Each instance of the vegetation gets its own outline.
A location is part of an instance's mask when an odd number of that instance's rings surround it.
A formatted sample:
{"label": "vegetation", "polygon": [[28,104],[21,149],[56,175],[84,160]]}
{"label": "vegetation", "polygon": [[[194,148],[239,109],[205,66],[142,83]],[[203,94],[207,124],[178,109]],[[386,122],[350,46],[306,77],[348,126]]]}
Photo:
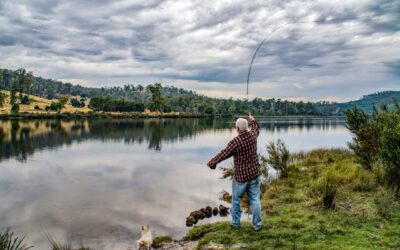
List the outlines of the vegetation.
{"label": "vegetation", "polygon": [[13,232],[10,232],[9,228],[8,230],[7,228],[4,232],[0,232],[0,250],[26,250],[31,248],[33,247],[27,247],[25,243],[24,245],[24,241],[25,237],[19,238],[20,237],[15,237]]}
{"label": "vegetation", "polygon": [[347,122],[347,126],[353,135],[353,142],[349,145],[358,157],[359,161],[366,169],[371,170],[373,165],[380,161],[384,167],[386,176],[385,180],[387,184],[395,188],[397,194],[400,194],[400,108],[397,99],[393,98],[394,108],[390,109],[386,105],[382,105],[379,109],[375,108],[372,116],[369,117],[365,112],[358,108],[354,108],[345,112]]}
{"label": "vegetation", "polygon": [[155,238],[154,237],[152,246],[153,248],[157,248],[161,247],[161,245],[162,243],[174,241],[173,240],[171,236],[160,236]]}
{"label": "vegetation", "polygon": [[[229,222],[222,222],[194,227],[187,235],[186,239],[199,240],[199,248],[210,242],[221,243],[227,250],[237,245],[241,249],[396,249],[400,247],[400,211],[395,198],[385,186],[377,184],[377,178],[372,171],[365,170],[357,161],[357,156],[350,151],[337,149],[329,150],[315,150],[308,153],[301,153],[293,154],[288,169],[288,178],[279,178],[264,186],[262,190],[262,203],[264,215],[263,229],[259,232],[255,232],[249,222],[244,222],[238,230],[231,229]],[[331,188],[335,190],[334,205],[330,209],[326,209],[322,198],[325,191],[329,193]],[[360,189],[358,185],[366,177],[371,181],[368,188]],[[385,214],[390,213],[390,218]]]}
{"label": "vegetation", "polygon": [[280,177],[285,178],[289,177],[288,176],[288,164],[290,156],[290,154],[283,141],[279,140],[275,143],[276,142],[270,142],[267,146],[268,157],[261,156],[261,162],[263,162],[267,163],[273,168],[278,171],[279,171]]}
{"label": "vegetation", "polygon": [[6,97],[8,96],[4,93],[0,91],[0,107],[3,107],[5,102],[6,102]]}
{"label": "vegetation", "polygon": [[47,237],[49,242],[52,250],[92,250],[91,248],[83,246],[81,246],[77,248],[73,248],[71,244],[72,243],[70,243],[66,241],[63,243],[58,242],[53,239],[52,237],[48,236]]}
{"label": "vegetation", "polygon": [[144,105],[140,103],[130,102],[127,101],[108,98],[99,97],[95,97],[90,100],[89,107],[95,111],[99,111],[118,112],[130,112],[134,111],[139,112],[143,112],[144,110]]}

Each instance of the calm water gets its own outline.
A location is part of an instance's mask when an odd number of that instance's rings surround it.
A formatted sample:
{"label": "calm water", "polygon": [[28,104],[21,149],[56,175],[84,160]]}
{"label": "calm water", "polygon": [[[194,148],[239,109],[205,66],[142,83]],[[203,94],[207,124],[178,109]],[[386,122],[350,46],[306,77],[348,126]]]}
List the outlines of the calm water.
{"label": "calm water", "polygon": [[[22,122],[0,121],[0,229],[10,227],[18,234],[27,235],[27,242],[34,245],[36,249],[47,249],[46,233],[61,241],[65,239],[75,244],[86,244],[97,249],[124,249],[133,246],[140,233],[140,224],[150,224],[154,235],[170,234],[180,238],[188,230],[185,226],[185,217],[191,211],[207,205],[215,206],[221,203],[218,199],[218,194],[223,190],[230,190],[230,180],[220,180],[221,170],[210,171],[206,166],[206,162],[221,149],[236,135],[232,120],[182,119],[184,120],[126,120],[34,121]],[[346,147],[346,143],[351,138],[340,119],[275,119],[260,121],[262,129],[258,142],[261,155],[266,153],[265,143],[280,138],[284,140],[291,151],[305,151],[321,147]],[[228,160],[218,166],[230,166],[232,160]],[[216,217],[204,221],[208,222],[221,219]]]}

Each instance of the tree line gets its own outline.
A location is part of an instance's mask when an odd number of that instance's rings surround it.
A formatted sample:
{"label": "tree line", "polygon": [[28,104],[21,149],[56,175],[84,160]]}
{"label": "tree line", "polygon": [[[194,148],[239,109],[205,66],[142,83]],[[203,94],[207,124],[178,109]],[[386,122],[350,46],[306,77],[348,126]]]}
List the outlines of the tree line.
{"label": "tree line", "polygon": [[[90,106],[97,110],[111,111],[140,111],[142,108],[162,112],[179,112],[198,113],[220,115],[230,115],[243,114],[250,111],[257,115],[330,115],[337,114],[337,105],[326,101],[316,102],[296,102],[272,98],[271,99],[255,98],[249,101],[242,99],[233,99],[213,98],[198,94],[193,91],[183,89],[172,86],[163,86],[159,83],[151,84],[146,86],[140,85],[127,84],[120,87],[103,87],[99,88],[82,86],[34,76],[31,72],[21,69],[15,71],[6,69],[0,69],[0,88],[21,93],[29,94],[49,99],[58,98],[65,95],[76,96],[83,98],[96,98]],[[83,101],[70,99],[75,107],[79,107],[78,103],[84,105]]]}

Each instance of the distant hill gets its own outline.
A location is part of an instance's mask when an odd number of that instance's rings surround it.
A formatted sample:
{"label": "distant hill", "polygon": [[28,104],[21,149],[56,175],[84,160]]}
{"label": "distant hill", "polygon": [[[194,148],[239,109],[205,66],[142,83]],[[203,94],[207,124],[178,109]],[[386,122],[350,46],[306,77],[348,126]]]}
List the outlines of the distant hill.
{"label": "distant hill", "polygon": [[373,107],[374,105],[378,107],[383,103],[387,104],[389,106],[393,106],[393,97],[398,98],[396,99],[400,101],[400,91],[385,91],[381,92],[377,92],[372,94],[366,95],[364,95],[361,99],[344,103],[341,103],[337,104],[339,109],[338,112],[341,113],[345,110],[354,107],[352,106],[356,106],[362,109],[366,112],[368,113],[372,113]]}

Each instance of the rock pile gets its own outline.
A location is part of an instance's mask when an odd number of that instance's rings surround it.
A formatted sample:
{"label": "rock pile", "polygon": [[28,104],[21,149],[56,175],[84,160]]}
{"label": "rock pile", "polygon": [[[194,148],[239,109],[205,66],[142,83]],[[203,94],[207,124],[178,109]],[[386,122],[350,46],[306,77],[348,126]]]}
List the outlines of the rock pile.
{"label": "rock pile", "polygon": [[229,213],[229,208],[222,205],[218,206],[220,207],[215,207],[213,208],[210,206],[205,207],[198,210],[192,211],[188,217],[186,219],[186,226],[190,227],[197,223],[199,220],[203,220],[205,218],[209,218],[213,216],[217,216],[218,214],[223,217],[228,215]]}

